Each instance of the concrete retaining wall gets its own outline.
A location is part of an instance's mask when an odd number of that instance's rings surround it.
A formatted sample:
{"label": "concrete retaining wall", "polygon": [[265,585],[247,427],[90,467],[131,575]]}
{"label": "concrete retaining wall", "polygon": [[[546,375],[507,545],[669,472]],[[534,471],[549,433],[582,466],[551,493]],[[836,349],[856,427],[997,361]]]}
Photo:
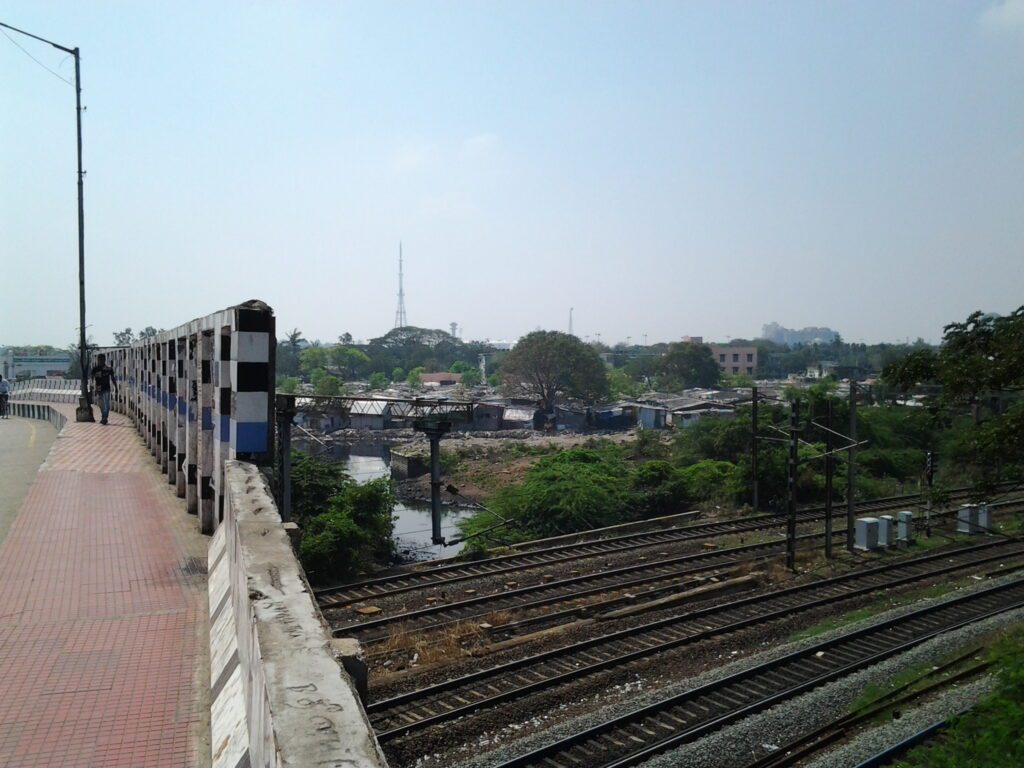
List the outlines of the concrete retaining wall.
{"label": "concrete retaining wall", "polygon": [[57,409],[44,404],[35,403],[9,402],[8,404],[11,415],[27,418],[46,420],[52,424],[59,433],[64,427],[66,423],[66,417]]}
{"label": "concrete retaining wall", "polygon": [[236,768],[240,766],[345,766],[351,768],[384,768],[386,764],[350,678],[332,654],[330,639],[293,551],[266,481],[254,465],[229,459],[224,465],[225,518],[212,537],[209,552],[209,597],[211,628],[211,743],[214,768]]}

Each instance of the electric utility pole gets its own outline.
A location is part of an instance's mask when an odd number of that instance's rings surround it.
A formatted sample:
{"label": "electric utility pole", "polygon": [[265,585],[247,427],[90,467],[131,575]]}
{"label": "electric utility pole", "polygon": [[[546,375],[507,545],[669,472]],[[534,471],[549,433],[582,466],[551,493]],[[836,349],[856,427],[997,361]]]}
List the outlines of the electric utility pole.
{"label": "electric utility pole", "polygon": [[755,384],[752,388],[751,433],[751,460],[752,482],[752,495],[753,509],[754,513],[758,513],[760,506],[759,504],[758,457],[758,389]]}
{"label": "electric utility pole", "polygon": [[856,456],[857,442],[857,430],[856,409],[857,399],[855,382],[851,378],[849,394],[849,438],[850,442],[848,459],[846,500],[847,504],[847,518],[846,543],[848,551],[853,552],[854,546],[855,511]]}
{"label": "electric utility pole", "polygon": [[927,489],[925,526],[925,534],[926,538],[930,538],[931,532],[931,522],[932,492],[934,475],[937,465],[935,458],[934,452],[928,451],[926,455],[926,477]]}
{"label": "electric utility pole", "polygon": [[84,254],[84,173],[82,165],[82,121],[80,59],[79,47],[69,48],[0,21],[0,26],[25,36],[47,44],[74,57],[75,71],[77,146],[78,237],[79,297],[80,332],[79,337],[79,359],[81,371],[81,389],[79,405],[76,411],[76,421],[84,421],[93,422],[94,418],[88,396],[87,344],[86,340]]}
{"label": "electric utility pole", "polygon": [[796,490],[799,440],[798,433],[798,426],[800,402],[797,398],[791,404],[789,439],[788,479],[787,530],[787,551],[786,556],[787,568],[791,571],[795,571],[796,509]]}
{"label": "electric utility pole", "polygon": [[833,529],[832,522],[833,500],[833,486],[834,464],[833,447],[834,443],[832,430],[833,420],[833,400],[827,397],[826,402],[825,473],[825,554],[827,559],[831,559],[833,555],[832,540]]}

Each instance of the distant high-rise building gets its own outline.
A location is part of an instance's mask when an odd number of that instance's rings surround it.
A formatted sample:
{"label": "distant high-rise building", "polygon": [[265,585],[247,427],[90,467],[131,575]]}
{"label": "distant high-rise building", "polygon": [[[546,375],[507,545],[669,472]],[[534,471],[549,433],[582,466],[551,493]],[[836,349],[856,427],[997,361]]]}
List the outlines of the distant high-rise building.
{"label": "distant high-rise building", "polygon": [[763,325],[761,337],[773,342],[790,346],[801,344],[830,344],[839,337],[839,333],[828,327],[807,327],[797,330],[784,327],[776,322]]}

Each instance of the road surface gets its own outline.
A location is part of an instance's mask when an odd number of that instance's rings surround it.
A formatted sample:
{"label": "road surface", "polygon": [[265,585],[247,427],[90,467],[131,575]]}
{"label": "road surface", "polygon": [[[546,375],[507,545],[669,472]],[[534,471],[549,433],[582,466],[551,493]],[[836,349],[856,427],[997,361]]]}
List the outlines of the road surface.
{"label": "road surface", "polygon": [[0,545],[4,541],[11,524],[16,516],[26,493],[56,438],[56,431],[48,421],[11,417],[0,421]]}

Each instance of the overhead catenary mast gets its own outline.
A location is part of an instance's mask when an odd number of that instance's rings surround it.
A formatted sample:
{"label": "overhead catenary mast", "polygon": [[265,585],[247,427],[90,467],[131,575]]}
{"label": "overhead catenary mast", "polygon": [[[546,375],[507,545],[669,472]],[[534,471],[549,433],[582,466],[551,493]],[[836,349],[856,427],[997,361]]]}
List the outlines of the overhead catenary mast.
{"label": "overhead catenary mast", "polygon": [[399,281],[398,302],[396,311],[394,328],[399,328],[408,326],[404,301],[403,272],[403,263],[402,244],[400,240],[399,249]]}

